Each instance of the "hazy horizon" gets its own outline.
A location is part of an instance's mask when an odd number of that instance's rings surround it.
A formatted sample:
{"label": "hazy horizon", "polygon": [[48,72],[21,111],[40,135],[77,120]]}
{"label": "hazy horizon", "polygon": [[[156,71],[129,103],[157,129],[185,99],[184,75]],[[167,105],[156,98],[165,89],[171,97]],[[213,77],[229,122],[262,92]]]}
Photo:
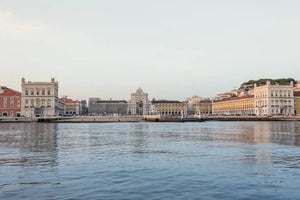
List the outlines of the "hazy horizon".
{"label": "hazy horizon", "polygon": [[59,83],[59,96],[66,96],[78,100],[96,97],[103,99],[129,99],[131,94],[139,87],[149,94],[149,98],[183,100],[190,96],[212,97],[239,87],[242,82],[264,78],[289,78],[300,79],[300,37],[300,1],[293,0],[261,1],[256,0],[248,1],[229,0],[225,2],[220,0],[204,1],[188,0],[184,1],[174,0],[153,1],[135,0],[90,1],[68,0],[29,0],[25,1],[3,0],[0,5],[0,85],[20,91],[22,76],[28,81],[49,81],[53,76]]}

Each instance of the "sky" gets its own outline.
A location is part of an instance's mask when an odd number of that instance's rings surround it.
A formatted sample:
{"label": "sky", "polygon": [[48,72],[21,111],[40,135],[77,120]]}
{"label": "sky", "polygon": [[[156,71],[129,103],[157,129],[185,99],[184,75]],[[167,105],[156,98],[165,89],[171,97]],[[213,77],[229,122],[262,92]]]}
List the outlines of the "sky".
{"label": "sky", "polygon": [[149,94],[149,98],[183,100],[190,96],[212,97],[239,87],[242,82],[263,78],[290,78],[300,79],[300,0],[154,0],[14,0],[0,0],[0,84],[21,91],[21,78],[31,81],[49,81],[53,76],[59,83],[59,95],[81,100],[96,97],[103,99],[130,99],[130,94],[140,87]]}

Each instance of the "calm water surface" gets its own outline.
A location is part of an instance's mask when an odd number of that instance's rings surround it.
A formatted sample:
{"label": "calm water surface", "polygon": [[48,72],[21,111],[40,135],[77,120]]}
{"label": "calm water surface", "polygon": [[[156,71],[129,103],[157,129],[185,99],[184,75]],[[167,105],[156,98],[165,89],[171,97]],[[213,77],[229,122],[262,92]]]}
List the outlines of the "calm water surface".
{"label": "calm water surface", "polygon": [[152,199],[300,199],[300,122],[203,122],[201,123],[129,123],[51,124],[0,124],[0,199]]}

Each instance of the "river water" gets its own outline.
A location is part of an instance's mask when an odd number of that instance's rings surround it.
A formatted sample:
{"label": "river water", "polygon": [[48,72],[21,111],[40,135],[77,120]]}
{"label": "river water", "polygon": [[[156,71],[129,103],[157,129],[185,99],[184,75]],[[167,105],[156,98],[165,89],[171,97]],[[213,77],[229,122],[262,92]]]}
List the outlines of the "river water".
{"label": "river water", "polygon": [[34,123],[20,124],[0,124],[0,199],[152,199],[279,199],[300,199],[300,122],[215,122],[211,121],[197,123],[119,123],[43,124]]}

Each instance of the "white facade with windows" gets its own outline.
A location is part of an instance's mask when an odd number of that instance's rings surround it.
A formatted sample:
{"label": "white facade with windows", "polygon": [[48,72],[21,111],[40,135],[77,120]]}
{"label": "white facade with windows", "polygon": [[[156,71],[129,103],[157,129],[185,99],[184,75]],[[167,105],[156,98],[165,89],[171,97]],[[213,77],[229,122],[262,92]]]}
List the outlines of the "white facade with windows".
{"label": "white facade with windows", "polygon": [[258,115],[294,115],[294,101],[293,86],[293,82],[290,83],[290,85],[280,85],[278,84],[272,85],[269,80],[266,85],[260,86],[256,86],[256,83],[254,86],[254,103],[255,113]]}
{"label": "white facade with windows", "polygon": [[58,82],[53,78],[52,77],[51,82],[29,82],[31,81],[25,82],[25,78],[22,78],[22,98],[21,115],[28,117],[46,117],[58,115],[62,112],[63,113],[63,109],[61,112],[60,106],[59,108],[58,87]]}

